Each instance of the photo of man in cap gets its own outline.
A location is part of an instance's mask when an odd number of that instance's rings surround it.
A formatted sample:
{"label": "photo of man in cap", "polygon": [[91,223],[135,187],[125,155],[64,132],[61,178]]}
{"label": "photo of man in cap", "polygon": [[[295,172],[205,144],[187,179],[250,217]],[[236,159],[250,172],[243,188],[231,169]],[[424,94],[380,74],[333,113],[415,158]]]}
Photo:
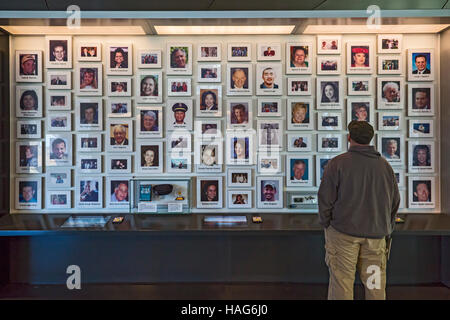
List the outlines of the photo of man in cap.
{"label": "photo of man in cap", "polygon": [[174,112],[174,116],[175,122],[174,120],[173,125],[178,125],[176,126],[182,125],[186,125],[185,119],[188,108],[186,104],[182,103],[177,103],[172,106],[172,111]]}
{"label": "photo of man in cap", "polygon": [[262,189],[262,201],[273,202],[274,202],[278,200],[277,192],[278,190],[277,186],[278,182],[273,180],[263,180],[261,181]]}
{"label": "photo of man in cap", "polygon": [[20,57],[20,75],[37,75],[37,55],[35,54],[21,54]]}

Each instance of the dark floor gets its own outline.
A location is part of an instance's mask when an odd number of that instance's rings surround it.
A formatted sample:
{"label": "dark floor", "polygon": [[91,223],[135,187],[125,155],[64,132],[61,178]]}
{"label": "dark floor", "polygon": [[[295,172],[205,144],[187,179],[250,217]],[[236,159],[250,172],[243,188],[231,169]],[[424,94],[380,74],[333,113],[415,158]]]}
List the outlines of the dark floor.
{"label": "dark floor", "polygon": [[[304,299],[317,300],[326,299],[328,286],[319,284],[267,283],[241,283],[235,284],[225,283],[207,284],[193,283],[169,284],[138,284],[134,285],[126,284],[107,284],[85,285],[79,290],[68,290],[65,286],[57,285],[41,285],[37,286],[13,284],[8,284],[0,287],[0,299],[122,299],[177,300],[300,300]],[[440,284],[412,286],[388,286],[387,291],[387,298],[391,300],[450,300],[450,289]],[[362,299],[364,294],[363,286],[355,286],[355,299]]]}

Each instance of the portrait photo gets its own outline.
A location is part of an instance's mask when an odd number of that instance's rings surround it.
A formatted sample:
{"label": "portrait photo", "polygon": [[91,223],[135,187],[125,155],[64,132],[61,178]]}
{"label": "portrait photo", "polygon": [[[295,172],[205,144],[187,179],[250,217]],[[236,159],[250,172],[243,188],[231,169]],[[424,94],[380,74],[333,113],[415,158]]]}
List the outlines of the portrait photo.
{"label": "portrait photo", "polygon": [[172,173],[191,173],[192,169],[192,161],[190,153],[187,155],[188,154],[168,153],[167,156],[167,172]]}
{"label": "portrait photo", "polygon": [[136,160],[135,167],[139,173],[147,174],[162,173],[163,171],[163,156],[164,152],[163,147],[163,142],[159,141],[157,142],[137,141],[136,146],[136,151],[137,149],[135,160]]}
{"label": "portrait photo", "polygon": [[[133,129],[132,125],[134,120],[124,119],[119,119],[111,118],[107,120],[106,129],[108,133],[108,137],[105,137],[107,142],[106,151],[121,152],[132,152],[133,148]],[[139,126],[140,121],[138,121]]]}
{"label": "portrait photo", "polygon": [[102,157],[99,153],[98,155],[77,154],[77,173],[85,174],[86,173],[101,173],[102,171]]}
{"label": "portrait photo", "polygon": [[324,134],[320,133],[316,135],[318,140],[317,143],[317,151],[320,152],[339,152],[343,151],[342,144],[342,135],[340,134]]}
{"label": "portrait photo", "polygon": [[55,191],[56,190],[50,191],[50,190],[46,192],[46,199],[47,197],[46,208],[49,209],[70,209],[71,207],[71,191],[65,191],[61,190]]}
{"label": "portrait photo", "polygon": [[20,139],[40,139],[42,135],[41,132],[42,132],[41,127],[41,120],[17,120],[17,138]]}
{"label": "portrait photo", "polygon": [[381,56],[378,56],[378,74],[397,74],[401,75],[403,72],[403,56],[401,55],[385,55]]}
{"label": "portrait photo", "polygon": [[313,163],[312,156],[305,156],[301,157],[290,155],[286,156],[286,186],[313,186],[313,174],[314,170],[313,168],[314,164]]}
{"label": "portrait photo", "polygon": [[435,62],[434,57],[434,49],[408,49],[408,81],[431,81],[435,79],[434,72],[434,66]]}
{"label": "portrait photo", "polygon": [[277,61],[281,60],[281,43],[258,43],[257,46],[257,60],[260,61]]}
{"label": "portrait photo", "polygon": [[409,137],[431,138],[435,137],[434,136],[434,120],[432,119],[410,119],[409,122]]}
{"label": "portrait photo", "polygon": [[348,86],[347,84],[348,91],[348,95],[372,95],[374,91],[374,81],[372,77],[368,76],[350,76],[346,79],[348,79]]}
{"label": "portrait photo", "polygon": [[377,77],[378,93],[378,109],[403,109],[404,103],[404,83],[403,78],[399,77],[383,78]]}
{"label": "portrait photo", "polygon": [[42,86],[24,86],[16,85],[16,117],[20,118],[23,117],[27,118],[34,117],[42,117],[43,111]]}
{"label": "portrait photo", "polygon": [[378,114],[378,130],[402,130],[403,116],[401,112],[383,112],[379,111]]}
{"label": "portrait photo", "polygon": [[196,124],[195,129],[195,133],[196,139],[215,138],[221,138],[222,136],[221,124],[222,120],[215,120],[203,119],[201,120],[196,120],[195,123]]}
{"label": "portrait photo", "polygon": [[132,102],[131,98],[111,98],[106,100],[106,104],[107,116],[110,117],[131,117],[132,113],[131,111],[132,109]]}
{"label": "portrait photo", "polygon": [[31,210],[42,209],[42,201],[41,203],[42,195],[41,191],[42,177],[38,177],[34,178],[15,178],[15,188],[16,192],[15,203],[15,208],[19,210]]}
{"label": "portrait photo", "polygon": [[157,137],[162,137],[163,127],[163,114],[162,107],[140,107],[136,109],[137,116],[136,119],[137,126],[136,137],[140,138]]}
{"label": "portrait photo", "polygon": [[16,50],[15,56],[16,66],[15,73],[16,71],[16,82],[42,82],[42,72],[43,68],[42,51],[38,50]]}
{"label": "portrait photo", "polygon": [[313,46],[312,42],[299,42],[295,43],[286,43],[286,74],[312,74],[313,52]]}
{"label": "portrait photo", "polygon": [[251,51],[252,45],[249,43],[229,43],[228,46],[228,61],[251,61],[252,59],[252,49]]}
{"label": "portrait photo", "polygon": [[277,151],[271,152],[261,152],[261,150],[258,154],[258,162],[257,160],[258,173],[263,175],[264,174],[277,174],[282,172],[282,165],[281,158],[282,156]]}
{"label": "portrait photo", "polygon": [[230,129],[247,129],[252,127],[252,99],[231,99],[227,101],[227,117],[228,115],[227,128]]}
{"label": "portrait photo", "polygon": [[296,99],[288,99],[287,102],[286,118],[287,120],[287,130],[314,130],[314,122],[312,109],[313,107],[313,100],[309,98],[298,98]]}
{"label": "portrait photo", "polygon": [[317,38],[317,53],[320,54],[341,54],[342,41],[342,37],[337,35],[318,35]]}
{"label": "portrait photo", "polygon": [[76,90],[78,95],[83,95],[100,96],[103,94],[102,87],[103,87],[102,64],[100,63],[92,63],[90,64],[78,64],[76,70],[77,81]]}
{"label": "portrait photo", "polygon": [[252,84],[252,64],[227,64],[227,95],[252,95],[253,91]]}
{"label": "portrait photo", "polygon": [[287,137],[288,151],[299,152],[306,152],[313,151],[313,147],[312,149],[313,143],[312,134],[296,133],[288,133]]}
{"label": "portrait photo", "polygon": [[76,208],[85,209],[97,209],[103,207],[103,178],[100,176],[76,176],[76,193],[75,197],[76,201]]}
{"label": "portrait photo", "polygon": [[144,68],[161,68],[162,64],[162,57],[161,50],[141,49],[142,50],[138,50],[137,59],[137,64],[139,69]]}
{"label": "portrait photo", "polygon": [[400,34],[381,34],[377,36],[378,48],[378,53],[401,53],[402,47],[402,35]]}
{"label": "portrait photo", "polygon": [[100,133],[79,133],[76,135],[77,143],[77,152],[101,152],[102,150],[102,134]]}
{"label": "portrait photo", "polygon": [[248,190],[250,191],[238,190],[240,191],[227,191],[227,199],[228,205],[226,206],[230,209],[241,209],[252,208],[252,191]]}
{"label": "portrait photo", "polygon": [[343,81],[341,78],[333,77],[317,77],[316,95],[317,103],[317,109],[342,109],[344,97],[343,92]]}
{"label": "portrait photo", "polygon": [[191,96],[191,78],[167,78],[167,84],[168,96]]}
{"label": "portrait photo", "polygon": [[47,189],[58,189],[65,188],[69,189],[71,186],[71,169],[69,168],[55,167],[57,168],[47,168],[46,171],[46,183]]}
{"label": "portrait photo", "polygon": [[370,42],[347,42],[347,74],[369,74],[373,73],[374,67],[374,55],[373,44]]}
{"label": "portrait photo", "polygon": [[288,95],[311,95],[312,90],[312,86],[311,77],[307,76],[302,76],[300,77],[289,77],[287,80],[288,85],[287,92]]}
{"label": "portrait photo", "polygon": [[16,173],[42,173],[42,141],[21,141],[16,143]]}
{"label": "portrait photo", "polygon": [[53,71],[48,70],[47,73],[47,89],[56,90],[63,90],[72,89],[71,72],[72,71],[56,70],[58,71],[52,70]]}
{"label": "portrait photo", "polygon": [[223,181],[222,177],[197,177],[197,208],[222,208],[223,204],[222,195],[223,191],[222,189]]}
{"label": "portrait photo", "polygon": [[283,182],[282,177],[269,177],[257,177],[257,208],[283,208]]}
{"label": "portrait photo", "polygon": [[283,128],[281,120],[257,120],[258,147],[260,149],[282,148],[283,144]]}
{"label": "portrait photo", "polygon": [[186,130],[190,131],[193,127],[193,103],[192,99],[171,99],[167,101],[165,109],[166,111],[166,121],[167,131],[182,130]]}
{"label": "portrait photo", "polygon": [[47,90],[46,97],[46,106],[47,110],[52,111],[69,111],[72,109],[71,98],[71,92],[68,90],[63,90],[65,91],[59,90]]}
{"label": "portrait photo", "polygon": [[196,117],[222,117],[222,89],[221,85],[197,85],[197,104]]}
{"label": "portrait photo", "polygon": [[83,131],[98,131],[103,130],[103,117],[102,98],[80,98],[76,100],[76,112],[77,130]]}
{"label": "portrait photo", "polygon": [[106,154],[106,169],[107,173],[114,174],[124,174],[131,173],[132,161],[132,157],[133,156],[129,155],[128,155]]}
{"label": "portrait photo", "polygon": [[108,79],[107,77],[107,95],[110,96],[126,96],[130,97],[131,95],[131,78],[119,78],[115,77],[113,78],[109,77]]}
{"label": "portrait photo", "polygon": [[80,61],[101,61],[102,59],[102,48],[101,43],[87,43],[83,42],[78,45],[77,56],[77,60]]}
{"label": "portrait photo", "polygon": [[46,62],[45,64],[46,68],[72,68],[72,36],[45,36],[46,44]]}
{"label": "portrait photo", "polygon": [[221,64],[199,64],[197,73],[198,77],[197,81],[200,82],[221,82]]}
{"label": "portrait photo", "polygon": [[162,103],[162,88],[163,84],[162,72],[154,71],[142,71],[137,74],[136,78],[135,93],[137,103]]}
{"label": "portrait photo", "polygon": [[52,131],[71,131],[72,129],[71,113],[51,113],[47,118],[47,131],[51,132]]}
{"label": "portrait photo", "polygon": [[434,106],[435,102],[435,91],[433,83],[415,83],[411,84],[408,84],[408,116],[431,116],[435,114],[435,110]]}
{"label": "portrait photo", "polygon": [[336,55],[332,56],[327,56],[323,55],[325,56],[318,56],[317,59],[317,74],[330,74],[337,75],[341,74],[341,57]]}
{"label": "portrait photo", "polygon": [[258,106],[257,104],[258,112],[258,117],[279,117],[281,116],[282,108],[282,99],[280,98],[258,98]]}
{"label": "portrait photo", "polygon": [[118,178],[107,178],[106,181],[107,190],[106,191],[106,198],[107,208],[117,208],[128,209],[130,204],[131,192],[131,177],[122,177]]}
{"label": "portrait photo", "polygon": [[320,186],[321,181],[323,176],[323,172],[324,172],[326,166],[330,160],[336,156],[337,155],[316,155],[316,186]]}
{"label": "portrait photo", "polygon": [[256,66],[256,95],[282,95],[282,68],[281,63],[258,63]]}
{"label": "portrait photo", "polygon": [[109,75],[132,75],[133,70],[132,65],[132,59],[133,55],[132,50],[132,44],[123,44],[121,45],[108,45],[106,50],[107,54],[106,73]]}
{"label": "portrait photo", "polygon": [[409,173],[433,173],[435,170],[435,141],[419,140],[409,140],[408,143],[408,165],[409,163],[408,170]]}
{"label": "portrait photo", "polygon": [[374,112],[374,102],[373,98],[365,97],[353,97],[351,98],[347,98],[347,124],[354,120],[359,121],[365,121],[369,123],[373,126],[375,125]]}
{"label": "portrait photo", "polygon": [[409,201],[409,208],[414,209],[430,209],[435,208],[435,192],[436,194],[435,185],[435,177],[430,176],[412,177],[408,177]]}
{"label": "portrait photo", "polygon": [[405,152],[404,143],[404,139],[403,135],[399,134],[378,134],[378,150],[381,149],[381,153],[384,158],[393,166],[400,165],[404,164],[404,156]]}
{"label": "portrait photo", "polygon": [[253,184],[252,173],[252,169],[236,168],[228,168],[227,171],[227,187],[230,188],[251,187]]}
{"label": "portrait photo", "polygon": [[211,139],[207,140],[195,140],[195,146],[194,159],[196,166],[196,172],[222,172],[223,156],[222,154],[223,150],[223,145],[221,140],[215,139]]}
{"label": "portrait photo", "polygon": [[204,44],[202,43],[197,46],[198,50],[197,55],[197,61],[221,61],[221,45],[220,43],[210,44]]}
{"label": "portrait photo", "polygon": [[46,134],[46,166],[72,166],[72,134],[68,133],[61,133],[57,134]]}
{"label": "portrait photo", "polygon": [[167,146],[168,152],[173,153],[185,155],[190,154],[192,150],[191,143],[191,136],[190,132],[183,130],[178,130],[168,134],[167,141]]}
{"label": "portrait photo", "polygon": [[235,131],[232,133],[227,134],[227,164],[232,165],[253,165],[253,156],[254,152],[253,141],[253,136],[250,131],[246,132],[241,132]]}
{"label": "portrait photo", "polygon": [[186,43],[181,44],[167,44],[167,75],[192,75],[192,59],[193,61],[192,52],[192,44]]}
{"label": "portrait photo", "polygon": [[318,121],[318,130],[342,130],[342,115],[341,113],[331,112],[319,112],[317,113]]}

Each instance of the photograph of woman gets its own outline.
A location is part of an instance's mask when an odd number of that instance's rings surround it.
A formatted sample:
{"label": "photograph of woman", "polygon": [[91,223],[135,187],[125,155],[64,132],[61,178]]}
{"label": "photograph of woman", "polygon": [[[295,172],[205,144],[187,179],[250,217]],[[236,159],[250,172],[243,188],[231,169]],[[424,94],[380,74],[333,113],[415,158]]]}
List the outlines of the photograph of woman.
{"label": "photograph of woman", "polygon": [[291,114],[292,114],[291,119],[291,124],[309,123],[309,116],[308,105],[304,103],[300,102],[293,104]]}
{"label": "photograph of woman", "polygon": [[118,47],[114,49],[114,47],[111,47],[111,57],[110,68],[115,68],[113,69],[122,68],[128,68],[128,52],[124,52],[129,50],[126,50],[129,48],[125,47]]}
{"label": "photograph of woman", "polygon": [[209,111],[218,110],[217,95],[214,91],[210,90],[206,90],[208,91],[204,91],[201,95],[200,110]]}
{"label": "photograph of woman", "polygon": [[144,167],[158,167],[159,165],[159,146],[141,146],[141,166]]}
{"label": "photograph of woman", "polygon": [[141,97],[146,96],[158,96],[158,76],[156,75],[147,75],[142,78],[140,84],[140,95]]}
{"label": "photograph of woman", "polygon": [[231,139],[231,142],[233,146],[233,150],[232,159],[235,160],[245,160],[249,159],[249,152],[248,148],[249,144],[249,138],[237,138],[235,137]]}
{"label": "photograph of woman", "polygon": [[322,91],[321,98],[321,102],[324,103],[338,103],[339,101],[339,95],[338,82],[323,82],[325,83],[321,83]]}
{"label": "photograph of woman", "polygon": [[80,89],[83,90],[89,90],[94,89],[94,90],[98,89],[97,70],[96,70],[92,68],[81,68],[80,71]]}
{"label": "photograph of woman", "polygon": [[33,90],[26,90],[21,94],[20,103],[20,109],[26,111],[37,111],[39,106],[38,105],[38,97],[35,91]]}

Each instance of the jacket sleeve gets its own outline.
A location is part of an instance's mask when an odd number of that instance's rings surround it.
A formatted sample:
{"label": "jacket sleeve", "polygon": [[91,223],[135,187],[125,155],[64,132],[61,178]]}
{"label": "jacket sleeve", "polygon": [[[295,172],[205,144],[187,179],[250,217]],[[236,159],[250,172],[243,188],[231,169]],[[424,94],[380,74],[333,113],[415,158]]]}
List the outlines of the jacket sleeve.
{"label": "jacket sleeve", "polygon": [[400,202],[400,195],[396,178],[394,173],[392,169],[393,179],[393,193],[391,211],[391,223],[392,229],[390,230],[393,230],[395,225],[395,220],[397,212],[399,208]]}
{"label": "jacket sleeve", "polygon": [[318,193],[319,211],[319,221],[321,225],[325,228],[329,226],[332,218],[332,214],[335,203],[337,199],[338,189],[338,175],[337,168],[331,160],[324,169],[322,180],[319,189]]}

